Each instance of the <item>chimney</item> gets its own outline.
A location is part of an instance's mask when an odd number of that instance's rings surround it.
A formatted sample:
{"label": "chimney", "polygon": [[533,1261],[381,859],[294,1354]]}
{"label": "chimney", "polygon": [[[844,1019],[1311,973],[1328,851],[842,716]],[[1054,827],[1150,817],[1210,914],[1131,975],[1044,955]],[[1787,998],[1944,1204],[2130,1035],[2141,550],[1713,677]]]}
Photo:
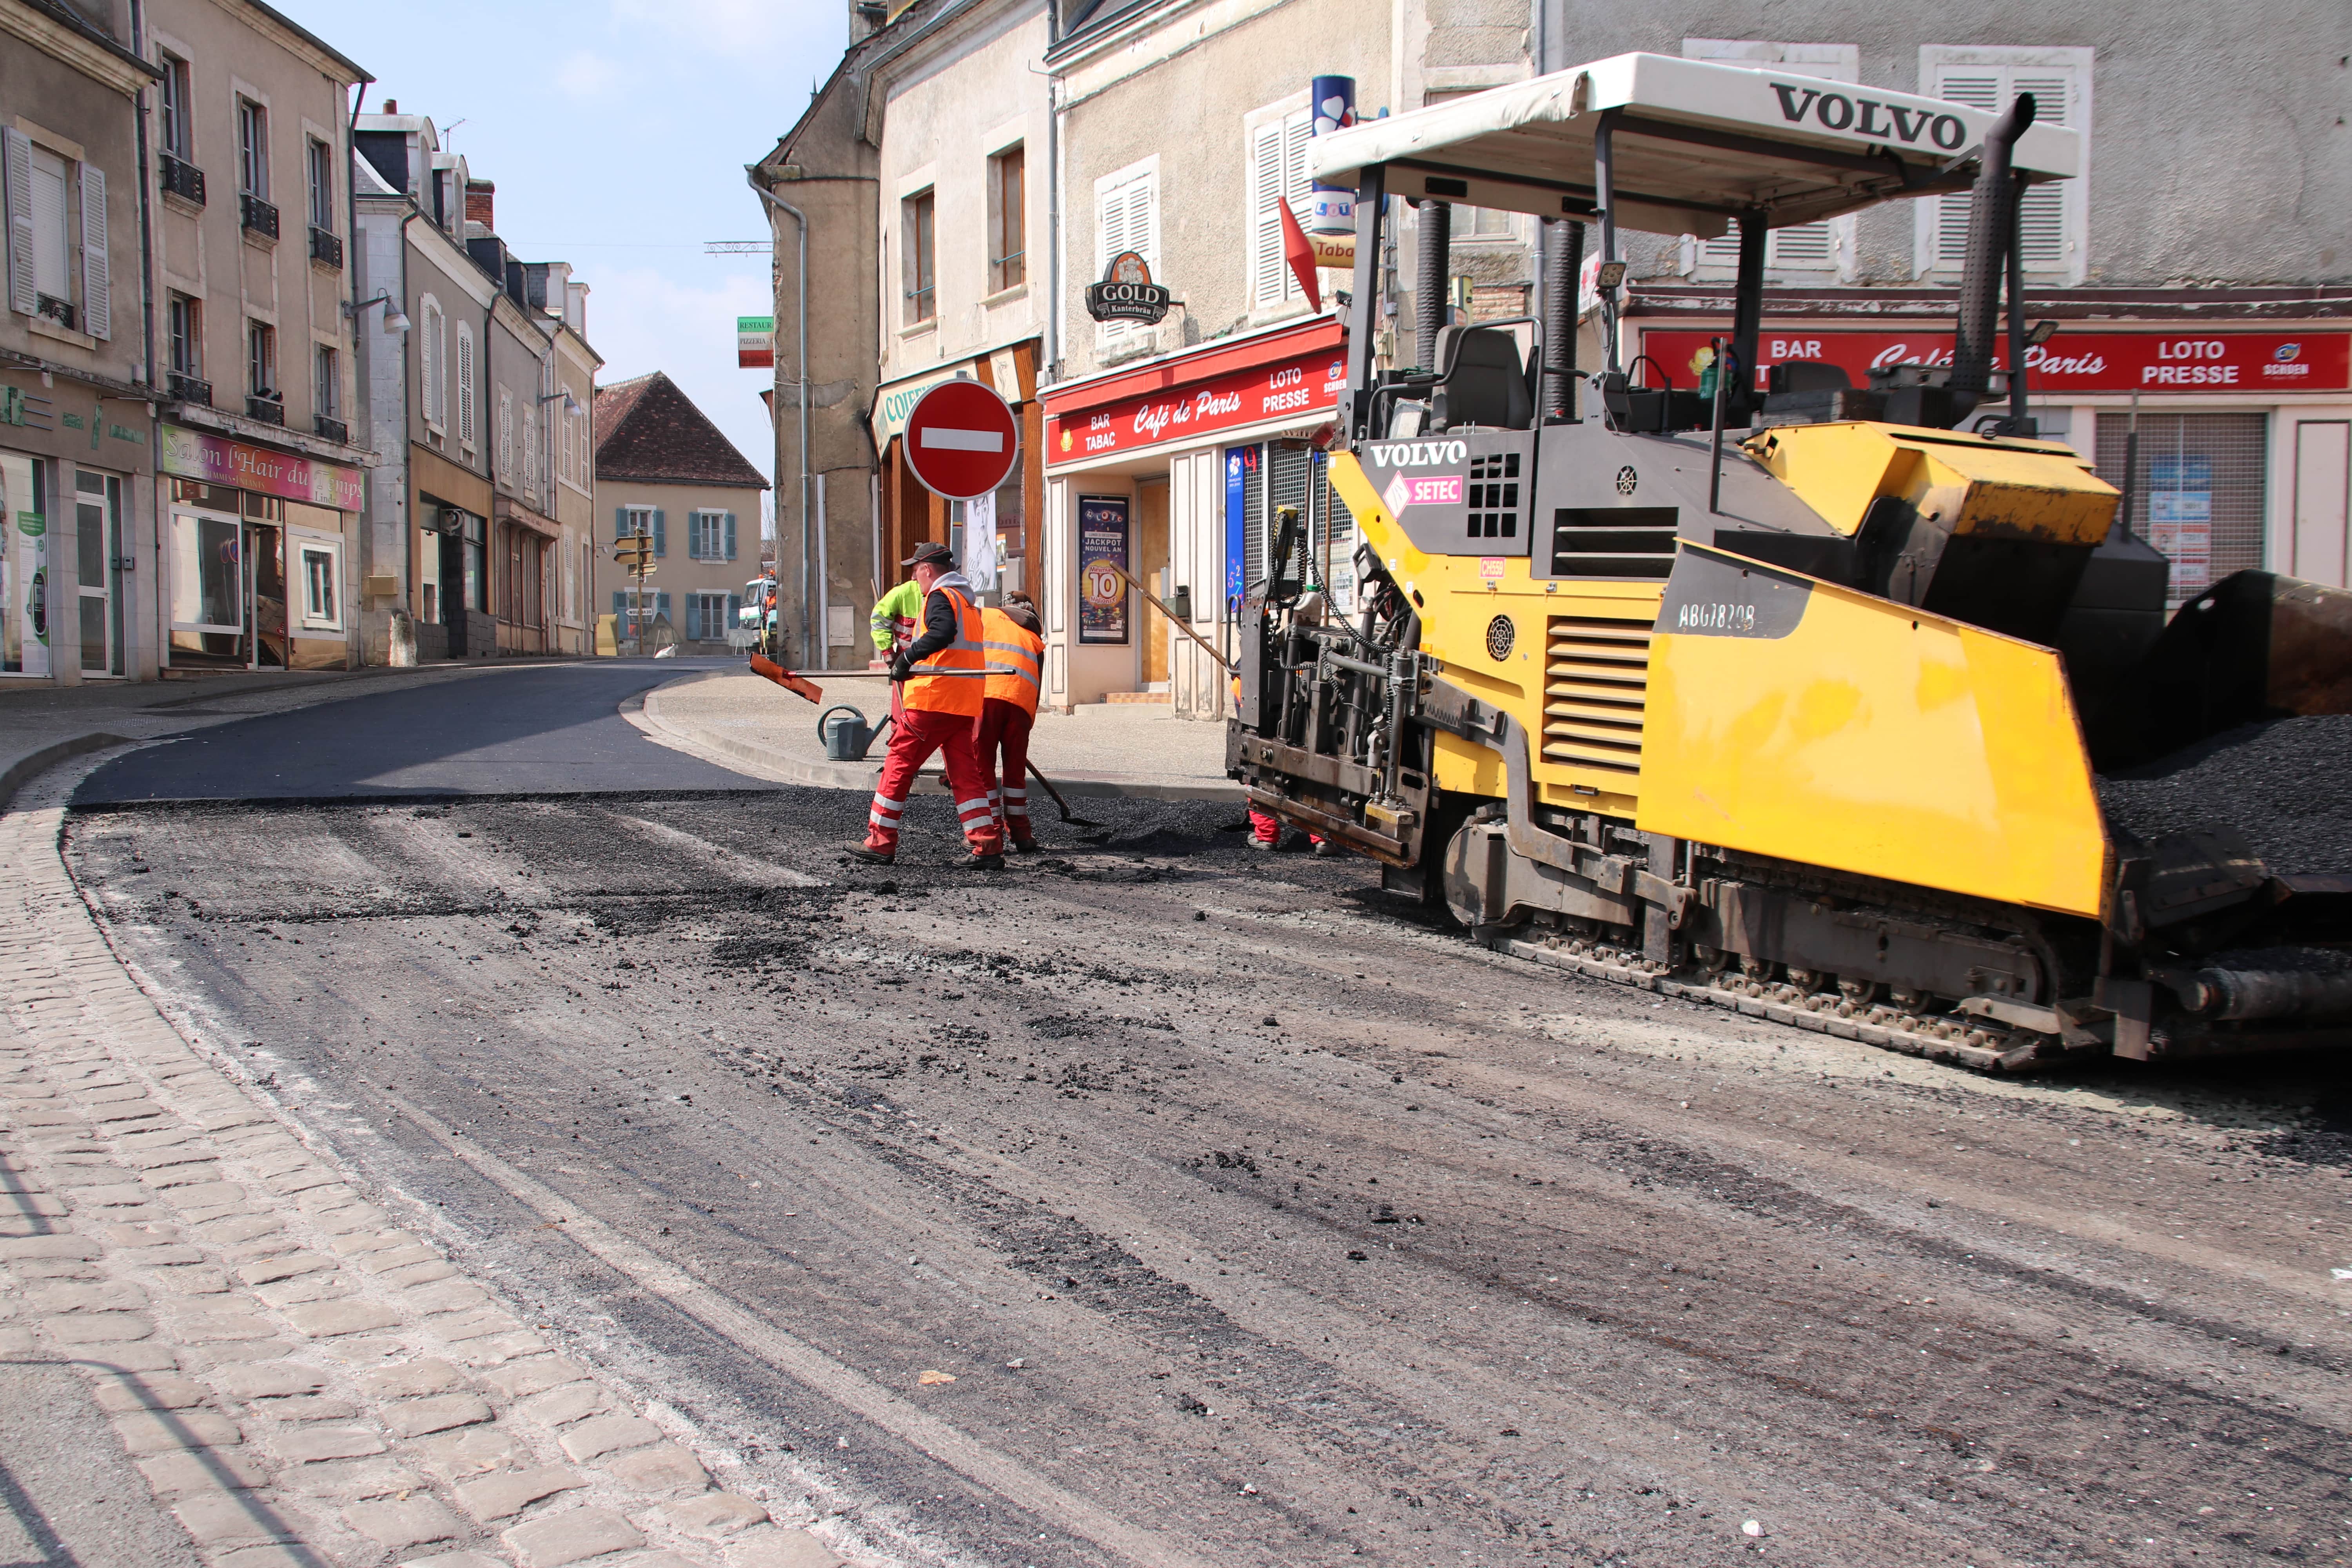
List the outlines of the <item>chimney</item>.
{"label": "chimney", "polygon": [[385,99],[382,112],[387,115],[397,115],[399,111],[396,100]]}
{"label": "chimney", "polygon": [[495,233],[494,212],[494,182],[468,179],[465,189],[465,216],[467,224],[478,224],[487,232]]}

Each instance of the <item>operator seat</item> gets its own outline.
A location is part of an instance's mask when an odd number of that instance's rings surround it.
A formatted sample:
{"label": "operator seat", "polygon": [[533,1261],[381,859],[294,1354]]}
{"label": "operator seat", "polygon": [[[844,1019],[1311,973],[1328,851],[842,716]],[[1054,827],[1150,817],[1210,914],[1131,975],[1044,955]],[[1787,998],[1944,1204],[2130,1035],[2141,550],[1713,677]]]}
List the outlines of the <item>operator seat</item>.
{"label": "operator seat", "polygon": [[1435,387],[1431,428],[1436,432],[1467,426],[1522,430],[1532,427],[1535,408],[1515,336],[1506,330],[1451,325],[1442,328],[1436,344],[1437,365],[1453,367]]}

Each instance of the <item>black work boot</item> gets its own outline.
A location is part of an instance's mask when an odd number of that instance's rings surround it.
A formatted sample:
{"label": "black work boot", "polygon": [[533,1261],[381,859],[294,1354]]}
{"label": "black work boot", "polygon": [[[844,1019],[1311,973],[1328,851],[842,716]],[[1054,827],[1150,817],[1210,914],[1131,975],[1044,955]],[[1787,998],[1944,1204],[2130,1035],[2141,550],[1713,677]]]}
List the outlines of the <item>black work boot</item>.
{"label": "black work boot", "polygon": [[842,852],[844,858],[878,866],[893,866],[895,862],[895,853],[877,850],[862,843],[845,848]]}
{"label": "black work boot", "polygon": [[1000,851],[990,853],[975,852],[967,856],[959,865],[963,870],[1002,870],[1005,864],[1004,855]]}

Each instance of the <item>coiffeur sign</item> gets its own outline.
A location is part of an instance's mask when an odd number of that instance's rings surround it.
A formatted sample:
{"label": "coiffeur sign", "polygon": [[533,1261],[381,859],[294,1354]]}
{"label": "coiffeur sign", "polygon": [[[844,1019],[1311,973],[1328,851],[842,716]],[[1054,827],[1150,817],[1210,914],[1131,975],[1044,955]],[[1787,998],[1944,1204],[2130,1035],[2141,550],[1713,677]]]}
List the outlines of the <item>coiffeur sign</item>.
{"label": "coiffeur sign", "polygon": [[[2199,331],[2077,331],[2064,328],[2046,344],[2027,350],[2028,388],[2035,398],[2074,393],[2176,393],[2341,391],[2352,386],[2352,331],[2264,332]],[[1759,333],[1756,378],[1760,391],[1772,365],[1791,363],[1832,363],[1845,370],[1855,387],[1866,386],[1869,370],[1906,364],[1949,366],[1954,344],[1951,333],[1769,330]],[[1676,330],[1644,331],[1643,349],[1681,385],[1696,385],[1694,361],[1706,351],[1713,333]],[[1995,348],[1994,367],[2006,368],[2006,334]]]}
{"label": "coiffeur sign", "polygon": [[1051,462],[1061,463],[1180,441],[1192,442],[1217,432],[1290,416],[1304,416],[1334,405],[1345,384],[1345,350],[1334,346],[1100,407],[1048,418],[1047,441]]}
{"label": "coiffeur sign", "polygon": [[166,424],[161,427],[157,467],[171,475],[264,493],[343,511],[358,512],[363,505],[364,481],[361,471],[247,444],[213,434]]}

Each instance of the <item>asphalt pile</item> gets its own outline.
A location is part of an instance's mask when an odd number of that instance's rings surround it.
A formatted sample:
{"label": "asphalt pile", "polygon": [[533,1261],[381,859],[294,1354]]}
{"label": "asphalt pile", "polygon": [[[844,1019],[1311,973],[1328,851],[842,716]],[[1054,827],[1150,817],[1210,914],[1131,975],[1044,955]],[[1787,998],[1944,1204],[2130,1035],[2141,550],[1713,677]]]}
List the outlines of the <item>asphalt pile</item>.
{"label": "asphalt pile", "polygon": [[2285,718],[2241,726],[2148,764],[2096,781],[2100,801],[2110,826],[2147,843],[2175,833],[2225,831],[2238,832],[2272,871],[2292,873],[2352,871],[2352,716],[2328,715]]}

